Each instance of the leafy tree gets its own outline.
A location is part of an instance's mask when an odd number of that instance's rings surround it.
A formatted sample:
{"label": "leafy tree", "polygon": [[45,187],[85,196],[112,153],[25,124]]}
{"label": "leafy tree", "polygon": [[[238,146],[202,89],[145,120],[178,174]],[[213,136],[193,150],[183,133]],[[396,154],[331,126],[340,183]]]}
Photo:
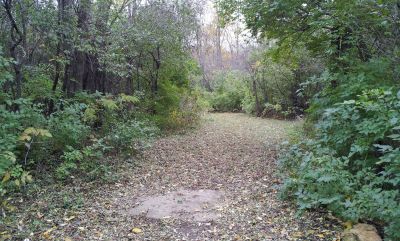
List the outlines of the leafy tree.
{"label": "leafy tree", "polygon": [[315,94],[307,111],[308,115],[308,140],[292,147],[282,158],[282,167],[287,170],[284,195],[294,198],[301,209],[324,206],[343,218],[355,221],[370,220],[384,223],[387,240],[399,240],[398,231],[399,187],[396,181],[400,171],[397,167],[396,155],[399,144],[397,138],[399,76],[399,19],[400,2],[394,0],[382,1],[314,1],[282,0],[254,1],[218,0],[219,10],[225,21],[237,18],[243,18],[248,28],[260,39],[268,38],[276,41],[278,48],[271,53],[275,63],[282,63],[282,59],[290,59],[286,64],[295,74],[296,78],[304,72],[291,67],[304,62],[295,51],[304,47],[311,57],[322,61],[325,71],[314,72],[315,76],[309,75],[299,86],[302,93]]}
{"label": "leafy tree", "polygon": [[0,6],[0,129],[0,181],[0,206],[10,193],[22,191],[21,187],[45,173],[65,182],[75,173],[91,179],[106,175],[110,164],[105,161],[104,155],[117,153],[129,156],[141,151],[159,132],[160,128],[180,128],[190,126],[198,120],[197,98],[189,85],[189,77],[199,69],[191,56],[190,47],[198,24],[197,7],[194,1],[163,1],[159,0],[141,1],[86,0],[30,1],[2,0]]}

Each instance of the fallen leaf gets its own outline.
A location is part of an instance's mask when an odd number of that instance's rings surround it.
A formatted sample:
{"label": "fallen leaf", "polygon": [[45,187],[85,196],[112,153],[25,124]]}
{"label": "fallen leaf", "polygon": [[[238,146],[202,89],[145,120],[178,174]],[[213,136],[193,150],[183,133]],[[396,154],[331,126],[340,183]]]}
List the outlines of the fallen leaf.
{"label": "fallen leaf", "polygon": [[305,235],[301,232],[294,232],[292,235],[293,237],[298,238],[302,237]]}
{"label": "fallen leaf", "polygon": [[348,222],[343,223],[343,225],[345,228],[345,230],[349,230],[353,227],[353,223],[350,221],[346,221]]}
{"label": "fallen leaf", "polygon": [[70,221],[74,219],[75,217],[76,216],[72,216],[64,218],[64,221]]}
{"label": "fallen leaf", "polygon": [[131,231],[132,233],[137,234],[142,233],[142,230],[139,228],[133,228]]}
{"label": "fallen leaf", "polygon": [[40,219],[45,215],[40,212],[37,212],[37,217]]}
{"label": "fallen leaf", "polygon": [[50,239],[51,237],[50,236],[51,232],[52,232],[56,229],[58,228],[55,226],[51,228],[44,232],[42,235],[45,239]]}

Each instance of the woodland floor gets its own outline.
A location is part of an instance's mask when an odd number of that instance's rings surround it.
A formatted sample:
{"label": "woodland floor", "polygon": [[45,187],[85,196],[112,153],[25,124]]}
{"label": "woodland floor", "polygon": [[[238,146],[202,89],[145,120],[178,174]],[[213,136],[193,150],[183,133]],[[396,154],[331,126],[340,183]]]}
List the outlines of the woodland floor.
{"label": "woodland floor", "polygon": [[[136,161],[135,167],[129,166],[121,169],[121,176],[116,183],[93,186],[90,184],[78,186],[71,184],[69,192],[62,190],[58,192],[59,197],[49,197],[47,192],[39,192],[33,202],[29,203],[21,214],[18,229],[31,240],[160,240],[337,240],[340,229],[339,224],[331,215],[316,212],[306,213],[299,217],[292,205],[278,198],[277,186],[281,182],[277,176],[276,155],[276,147],[285,139],[287,130],[296,126],[295,122],[262,119],[249,117],[243,114],[207,114],[201,127],[182,135],[172,135],[159,139],[144,154],[140,161]],[[29,228],[37,231],[28,233]]]}

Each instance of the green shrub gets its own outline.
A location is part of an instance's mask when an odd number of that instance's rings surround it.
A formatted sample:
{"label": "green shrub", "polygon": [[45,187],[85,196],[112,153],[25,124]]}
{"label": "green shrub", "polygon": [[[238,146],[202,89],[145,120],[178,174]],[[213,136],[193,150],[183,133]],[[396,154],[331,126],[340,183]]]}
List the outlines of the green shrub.
{"label": "green shrub", "polygon": [[82,104],[73,104],[68,106],[63,110],[58,111],[54,113],[49,117],[48,124],[48,129],[52,130],[53,136],[52,140],[49,144],[51,151],[56,152],[61,152],[66,149],[67,146],[70,146],[74,148],[78,148],[82,147],[90,132],[90,127],[85,124],[82,120],[82,115],[84,108],[85,110],[86,105]]}
{"label": "green shrub", "polygon": [[133,109],[134,105],[139,102],[139,97],[122,94],[114,96],[110,95],[102,96],[101,93],[97,92],[94,94],[88,94],[83,92],[76,95],[75,99],[77,99],[85,104],[85,109],[83,113],[83,121],[88,125],[97,130],[100,130],[104,135],[112,129],[113,125],[122,119],[128,119],[132,117]]}
{"label": "green shrub", "polygon": [[117,123],[106,138],[107,142],[117,150],[128,155],[136,153],[142,150],[149,145],[150,141],[158,135],[159,131],[155,124],[149,121],[139,120],[127,120],[129,121]]}
{"label": "green shrub", "polygon": [[[0,47],[0,89],[4,89],[6,84],[7,83],[11,81],[13,76],[12,75],[9,71],[12,61],[10,59],[3,57],[3,51],[1,45]],[[0,103],[4,103],[6,100],[10,99],[9,93],[8,93],[5,91],[0,91]]]}
{"label": "green shrub", "polygon": [[154,108],[156,113],[156,120],[157,124],[161,129],[172,130],[176,130],[190,127],[197,123],[200,117],[201,107],[198,101],[199,96],[195,93],[193,93],[184,88],[181,88],[168,82],[167,82],[160,85],[159,97],[155,104]]}
{"label": "green shrub", "polygon": [[103,161],[104,155],[113,149],[112,147],[106,144],[104,139],[92,139],[92,144],[86,146],[81,150],[74,149],[73,147],[67,146],[67,149],[61,157],[63,161],[57,168],[55,172],[56,177],[60,180],[65,180],[73,175],[78,175],[81,177],[86,178],[90,180],[103,179],[110,173],[110,168],[108,163]]}
{"label": "green shrub", "polygon": [[321,120],[317,124],[314,138],[300,143],[291,147],[281,156],[281,167],[288,176],[282,190],[283,196],[294,198],[301,209],[314,208],[322,206],[327,208],[339,216],[347,220],[358,221],[372,220],[383,222],[388,239],[398,240],[400,236],[398,232],[400,224],[400,146],[400,91],[389,89],[380,88],[366,91],[352,99],[337,104],[332,108],[326,109]]}
{"label": "green shrub", "polygon": [[227,73],[219,73],[214,81],[216,82],[215,90],[212,92],[211,101],[210,99],[211,105],[215,111],[227,112],[232,111],[242,111],[242,103],[245,97],[246,89],[246,76],[238,72],[229,72]]}
{"label": "green shrub", "polygon": [[223,112],[234,111],[240,111],[241,109],[241,104],[243,99],[243,95],[239,92],[230,92],[218,91],[214,93],[212,100],[212,105],[214,109],[214,110]]}
{"label": "green shrub", "polygon": [[55,173],[57,178],[60,179],[64,179],[70,176],[71,176],[72,172],[76,171],[78,168],[78,162],[82,161],[83,159],[83,155],[81,151],[73,149],[71,146],[67,146],[67,151],[65,151],[61,158],[63,161],[60,165],[56,170]]}
{"label": "green shrub", "polygon": [[[25,97],[37,101],[42,100],[40,101],[44,101],[53,97],[54,92],[52,91],[52,87],[53,83],[51,77],[53,66],[50,64],[38,64],[40,65],[30,68],[29,72],[25,78],[27,80],[25,84],[24,82],[23,95]],[[58,94],[58,92],[55,93]]]}
{"label": "green shrub", "polygon": [[[20,139],[20,137],[23,133],[23,131],[30,127],[44,127],[46,123],[38,106],[33,104],[27,100],[21,99],[16,101],[9,101],[3,104],[0,103],[0,123],[2,123],[0,130],[0,177],[4,174],[8,167],[18,163],[22,164],[23,157],[25,153],[24,143]],[[16,105],[20,106],[18,110],[14,111],[11,109]]]}
{"label": "green shrub", "polygon": [[96,139],[92,139],[92,144],[87,146],[82,149],[83,159],[80,163],[79,169],[82,173],[84,177],[92,181],[95,180],[108,180],[110,176],[112,176],[110,165],[112,165],[105,160],[104,156],[110,152],[115,148],[106,143],[106,138],[102,138],[98,139],[94,138]]}
{"label": "green shrub", "polygon": [[279,119],[293,119],[296,117],[296,113],[294,107],[288,107],[285,109],[284,110],[281,104],[272,104],[267,102],[267,103],[264,104],[264,108],[261,114],[262,117],[276,118]]}
{"label": "green shrub", "polygon": [[[9,192],[18,190],[33,180],[28,168],[27,163],[32,154],[31,149],[35,150],[39,144],[37,142],[37,136],[39,140],[42,135],[51,136],[48,130],[32,128],[35,127],[43,127],[45,124],[45,119],[37,105],[33,105],[30,101],[24,99],[20,99],[16,101],[9,100],[5,102],[0,102],[0,124],[1,122],[0,132],[0,207],[8,210],[11,208],[4,199]],[[18,110],[13,110],[14,106],[18,106]],[[40,133],[37,133],[38,129]]]}
{"label": "green shrub", "polygon": [[254,95],[249,91],[251,90],[246,89],[246,90],[244,93],[244,95],[241,104],[241,109],[247,113],[248,114],[255,114],[256,110],[256,103]]}
{"label": "green shrub", "polygon": [[204,90],[199,89],[195,89],[192,93],[192,97],[196,100],[196,107],[197,105],[198,114],[204,112],[210,111],[212,110],[212,106],[211,105],[210,100],[212,97],[212,93],[209,92]]}

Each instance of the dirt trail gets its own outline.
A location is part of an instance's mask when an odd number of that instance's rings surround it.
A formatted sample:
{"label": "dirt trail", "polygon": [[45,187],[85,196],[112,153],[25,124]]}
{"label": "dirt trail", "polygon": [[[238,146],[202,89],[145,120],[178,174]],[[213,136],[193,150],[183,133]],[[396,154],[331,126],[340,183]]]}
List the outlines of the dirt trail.
{"label": "dirt trail", "polygon": [[169,136],[158,140],[153,146],[144,153],[143,159],[134,170],[128,170],[122,181],[91,192],[90,196],[85,198],[83,211],[75,215],[74,219],[51,233],[59,238],[68,236],[72,240],[334,240],[337,235],[335,223],[325,216],[317,213],[309,213],[299,218],[295,214],[296,210],[290,205],[279,199],[276,185],[280,183],[276,176],[276,147],[285,137],[285,131],[296,124],[291,122],[253,118],[242,114],[209,114],[201,127],[184,135]]}

